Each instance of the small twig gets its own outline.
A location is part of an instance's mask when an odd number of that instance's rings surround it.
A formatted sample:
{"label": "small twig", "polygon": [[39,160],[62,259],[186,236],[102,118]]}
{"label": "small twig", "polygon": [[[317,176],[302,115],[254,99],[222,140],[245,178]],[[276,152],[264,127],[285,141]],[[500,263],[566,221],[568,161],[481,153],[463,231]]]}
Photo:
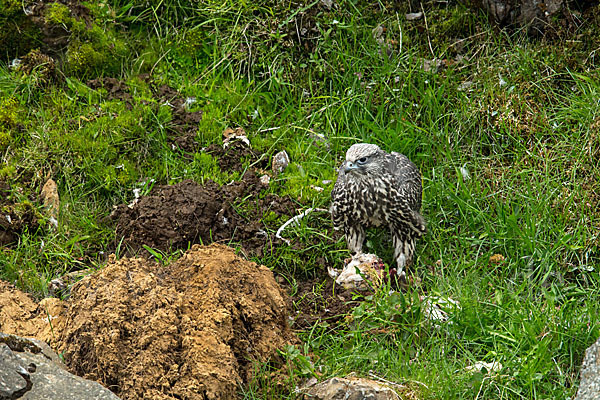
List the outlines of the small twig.
{"label": "small twig", "polygon": [[[392,382],[378,376],[371,371],[369,371],[369,375],[370,377],[390,385],[399,387],[404,388],[406,388],[406,386],[398,383]],[[424,387],[428,389],[430,388],[425,384],[419,381],[413,380],[406,380],[409,382],[413,382],[423,386]]]}
{"label": "small twig", "polygon": [[262,129],[261,129],[256,132],[260,133],[276,130],[282,128],[279,126],[275,127],[274,127]]}
{"label": "small twig", "polygon": [[402,53],[402,43],[403,37],[402,28],[400,23],[398,11],[396,14],[398,26],[400,36],[399,45],[399,55],[403,54]]}
{"label": "small twig", "polygon": [[286,228],[292,224],[297,223],[303,218],[313,211],[324,212],[329,212],[328,210],[319,208],[309,208],[298,215],[291,218],[282,225],[277,231],[275,237],[285,242],[286,244],[291,245],[291,241],[282,237],[281,234]]}
{"label": "small twig", "polygon": [[398,383],[387,380],[375,374],[371,371],[369,371],[369,377],[373,379],[391,386],[402,388],[406,388],[406,386]]}
{"label": "small twig", "polygon": [[426,30],[428,42],[428,45],[431,53],[435,60],[436,57],[433,50],[430,38],[428,24],[426,14],[422,3],[420,3],[421,9],[423,13]]}

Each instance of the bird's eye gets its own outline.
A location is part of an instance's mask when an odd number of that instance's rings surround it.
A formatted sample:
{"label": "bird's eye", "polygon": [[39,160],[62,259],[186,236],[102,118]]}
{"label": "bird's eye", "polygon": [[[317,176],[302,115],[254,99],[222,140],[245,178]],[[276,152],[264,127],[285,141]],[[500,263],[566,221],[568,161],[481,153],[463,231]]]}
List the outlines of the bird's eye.
{"label": "bird's eye", "polygon": [[366,158],[368,157],[363,157],[357,160],[358,165],[359,164],[361,164],[361,165],[366,163],[368,159]]}

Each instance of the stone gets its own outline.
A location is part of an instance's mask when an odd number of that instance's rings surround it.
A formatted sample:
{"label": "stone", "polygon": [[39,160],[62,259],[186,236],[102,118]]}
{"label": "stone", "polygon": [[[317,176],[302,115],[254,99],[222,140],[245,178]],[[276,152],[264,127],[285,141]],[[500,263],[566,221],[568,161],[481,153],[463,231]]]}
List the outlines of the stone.
{"label": "stone", "polygon": [[587,349],[585,355],[582,365],[580,374],[581,380],[580,385],[575,400],[595,400],[600,398],[600,339],[599,339]]}
{"label": "stone", "polygon": [[285,150],[279,152],[273,156],[272,165],[272,170],[275,175],[282,173],[287,167],[289,165],[290,161],[290,160],[289,156]]}
{"label": "stone", "polygon": [[259,179],[259,182],[264,186],[269,186],[270,180],[271,179],[270,176],[265,174],[266,175],[262,175]]}
{"label": "stone", "polygon": [[515,24],[522,27],[526,27],[530,34],[543,33],[550,27],[556,26],[556,20],[565,19],[564,13],[568,13],[567,1],[563,0],[547,0],[543,1],[537,0],[468,0],[467,3],[477,8],[485,10],[491,18],[501,25],[511,25]]}
{"label": "stone", "polygon": [[58,357],[46,343],[33,339],[0,333],[0,399],[16,399],[20,398],[29,400],[48,399],[77,400],[91,399],[104,400],[120,400],[117,396],[96,382],[84,379],[68,372]]}
{"label": "stone", "polygon": [[47,210],[50,217],[51,222],[56,228],[58,221],[60,202],[56,182],[49,178],[42,188],[41,193],[42,202]]}
{"label": "stone", "polygon": [[301,389],[305,400],[360,400],[364,399],[377,400],[400,400],[398,394],[390,387],[380,382],[368,379],[355,377],[344,378],[334,377],[305,388]]}
{"label": "stone", "polygon": [[421,12],[417,12],[415,13],[411,13],[405,14],[405,17],[407,21],[414,21],[423,18],[423,13]]}

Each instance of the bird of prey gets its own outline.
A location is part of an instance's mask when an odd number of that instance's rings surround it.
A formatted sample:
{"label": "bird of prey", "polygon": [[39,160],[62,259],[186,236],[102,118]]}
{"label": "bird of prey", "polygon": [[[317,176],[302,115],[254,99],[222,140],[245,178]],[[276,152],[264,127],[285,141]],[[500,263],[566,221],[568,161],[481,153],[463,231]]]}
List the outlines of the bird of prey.
{"label": "bird of prey", "polygon": [[364,240],[366,228],[386,226],[390,228],[393,239],[394,257],[397,263],[397,275],[403,276],[405,267],[411,263],[415,247],[416,240],[427,232],[425,221],[420,212],[422,193],[421,175],[417,167],[405,155],[395,152],[387,153],[374,144],[359,143],[353,145],[347,150],[346,159],[339,169],[337,181],[332,192],[332,202],[330,210],[332,216],[334,228],[338,230],[343,229],[349,250],[356,254],[361,253]]}

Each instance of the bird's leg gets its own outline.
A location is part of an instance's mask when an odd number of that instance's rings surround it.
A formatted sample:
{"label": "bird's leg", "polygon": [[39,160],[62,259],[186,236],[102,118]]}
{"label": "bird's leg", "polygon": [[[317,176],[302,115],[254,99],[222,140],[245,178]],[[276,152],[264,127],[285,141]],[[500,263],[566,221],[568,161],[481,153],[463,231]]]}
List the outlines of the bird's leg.
{"label": "bird's leg", "polygon": [[399,277],[406,277],[405,268],[410,264],[412,260],[412,256],[415,248],[415,239],[396,231],[392,233],[393,238],[394,252],[394,257],[397,263],[397,273]]}
{"label": "bird's leg", "polygon": [[352,227],[347,227],[346,232],[346,239],[348,247],[351,253],[356,254],[361,253],[364,240],[365,240],[365,231],[363,227],[359,226],[350,226]]}

